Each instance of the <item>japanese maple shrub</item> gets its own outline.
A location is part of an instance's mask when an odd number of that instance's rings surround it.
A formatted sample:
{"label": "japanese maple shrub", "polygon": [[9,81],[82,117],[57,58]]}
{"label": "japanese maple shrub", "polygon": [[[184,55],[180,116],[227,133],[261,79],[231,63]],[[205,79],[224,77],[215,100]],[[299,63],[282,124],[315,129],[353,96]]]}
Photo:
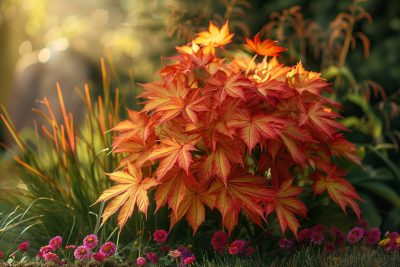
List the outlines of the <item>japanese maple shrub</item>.
{"label": "japanese maple shrub", "polygon": [[255,223],[261,225],[266,221],[268,215],[275,212],[283,233],[288,227],[296,236],[299,226],[298,216],[304,217],[308,214],[305,204],[299,199],[302,189],[296,185],[295,179],[306,173],[315,194],[326,193],[345,211],[349,205],[359,218],[360,210],[356,201],[361,199],[350,183],[343,178],[344,174],[333,162],[333,157],[344,157],[359,163],[355,146],[346,140],[339,131],[347,129],[337,121],[339,104],[323,96],[323,92],[329,89],[329,84],[318,73],[306,71],[300,62],[295,66],[286,66],[278,62],[277,55],[286,50],[270,40],[261,40],[258,34],[251,40],[246,38],[246,50],[255,53],[253,58],[245,53],[235,53],[223,48],[232,41],[233,34],[229,33],[228,22],[220,29],[211,22],[208,31],[201,32],[191,43],[177,48],[178,54],[170,58],[175,62],[160,71],[161,80],[144,84],[144,92],[138,97],[144,100],[144,107],[140,112],[128,110],[129,119],[121,122],[112,129],[117,132],[113,145],[115,153],[123,153],[124,157],[117,171],[107,175],[117,184],[107,190],[99,197],[98,202],[111,200],[103,213],[103,223],[113,214],[119,211],[118,222],[121,230],[137,206],[138,210],[146,214],[149,203],[148,190],[155,188],[155,198],[157,210],[167,204],[171,211],[170,220],[171,227],[185,216],[195,233],[206,218],[205,206],[219,211],[224,225],[229,232],[237,225],[239,212],[243,212]]}

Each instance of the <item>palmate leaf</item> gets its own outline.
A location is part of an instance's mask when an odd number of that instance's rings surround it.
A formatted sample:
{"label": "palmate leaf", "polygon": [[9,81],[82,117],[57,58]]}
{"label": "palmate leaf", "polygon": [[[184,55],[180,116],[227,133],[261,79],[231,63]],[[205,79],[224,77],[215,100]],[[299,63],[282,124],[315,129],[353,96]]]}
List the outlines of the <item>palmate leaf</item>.
{"label": "palmate leaf", "polygon": [[129,140],[133,140],[139,143],[144,144],[147,140],[151,133],[151,126],[149,120],[147,116],[136,111],[130,110],[128,109],[129,120],[125,120],[119,123],[112,128],[111,131],[116,131],[120,133],[117,137],[114,138],[113,147],[118,148],[122,144]]}
{"label": "palmate leaf", "polygon": [[288,227],[291,230],[295,236],[297,236],[297,232],[300,225],[298,220],[295,215],[299,215],[306,218],[307,213],[307,209],[304,203],[298,199],[298,195],[301,193],[302,189],[299,187],[292,186],[293,180],[292,178],[291,180],[287,180],[282,183],[275,193],[273,197],[268,200],[266,213],[269,214],[276,210],[277,217],[282,231],[284,233]]}
{"label": "palmate leaf", "polygon": [[232,41],[233,33],[229,33],[229,23],[228,21],[223,25],[221,29],[220,29],[210,21],[209,27],[208,31],[204,31],[199,33],[197,38],[192,41],[195,43],[201,45],[204,47],[204,52],[206,53],[215,54],[215,48],[217,47],[224,46]]}
{"label": "palmate leaf", "polygon": [[255,223],[259,223],[258,218],[265,221],[264,215],[264,211],[260,204],[264,199],[264,201],[270,197],[273,196],[274,192],[266,188],[266,181],[264,177],[252,175],[237,167],[228,178],[225,185],[221,180],[217,180],[212,183],[210,188],[210,192],[215,192],[217,195],[216,203],[215,207],[219,210],[224,220],[227,219],[229,220],[224,224],[230,232],[236,224],[234,222],[236,221],[237,215],[241,208],[242,208],[251,213],[250,219],[251,217]]}
{"label": "palmate leaf", "polygon": [[211,77],[204,89],[209,94],[213,95],[220,104],[229,96],[233,98],[237,98],[246,101],[245,94],[247,90],[255,89],[255,87],[248,78],[245,78],[243,74],[239,73],[234,74],[229,76],[225,73],[219,70],[213,77]]}
{"label": "palmate leaf", "polygon": [[239,110],[237,118],[235,122],[231,123],[234,126],[238,127],[240,135],[242,139],[247,145],[249,153],[251,152],[255,145],[268,139],[277,139],[281,132],[285,123],[284,119],[280,119],[271,115],[267,115],[263,113],[260,113],[253,115],[247,110]]}
{"label": "palmate leaf", "polygon": [[184,216],[185,216],[193,230],[193,235],[195,234],[199,227],[205,220],[205,209],[204,205],[208,206],[209,208],[213,209],[215,205],[216,195],[209,192],[207,183],[187,189],[186,193],[183,199],[178,206],[177,210],[173,212],[170,216],[170,228],[172,228],[175,224],[178,221]]}
{"label": "palmate leaf", "polygon": [[158,123],[162,123],[165,121],[172,119],[177,116],[181,115],[189,122],[194,124],[198,122],[198,118],[197,113],[199,112],[208,110],[208,107],[204,103],[205,97],[200,95],[200,89],[193,89],[184,97],[171,97],[169,101],[165,103],[156,110],[156,112],[161,112],[161,117]]}
{"label": "palmate leaf", "polygon": [[358,194],[353,187],[348,181],[343,178],[339,177],[336,173],[341,173],[342,171],[334,167],[332,167],[330,171],[325,175],[320,172],[316,174],[313,186],[313,190],[316,195],[323,193],[325,191],[327,191],[331,199],[346,213],[346,207],[350,206],[353,210],[359,219],[360,217],[360,210],[359,206],[356,202],[356,200],[362,200]]}
{"label": "palmate leaf", "polygon": [[96,203],[113,199],[107,206],[102,215],[102,226],[107,220],[107,219],[119,210],[118,223],[121,231],[123,227],[132,214],[136,206],[139,208],[137,209],[147,215],[147,212],[149,201],[147,194],[148,190],[157,185],[157,181],[152,178],[142,178],[142,173],[140,168],[137,168],[130,164],[128,164],[127,171],[119,171],[109,174],[110,179],[118,183],[118,184],[104,191],[98,199]]}
{"label": "palmate leaf", "polygon": [[220,177],[222,181],[226,181],[231,172],[232,165],[235,163],[242,164],[244,155],[244,147],[241,143],[231,139],[225,137],[219,141],[214,151],[209,154],[204,160],[200,168],[200,172],[203,180],[207,180],[213,175]]}
{"label": "palmate leaf", "polygon": [[278,46],[276,46],[276,41],[270,40],[265,40],[261,41],[260,38],[259,33],[258,33],[254,36],[253,40],[246,38],[245,37],[246,45],[247,46],[256,53],[263,56],[275,56],[280,55],[278,54],[285,51],[288,49]]}
{"label": "palmate leaf", "polygon": [[162,140],[160,145],[154,149],[146,159],[152,161],[152,160],[161,159],[160,164],[156,171],[157,178],[161,179],[176,163],[188,173],[189,171],[189,167],[192,162],[192,157],[190,151],[196,150],[194,145],[195,141],[189,141],[182,144],[173,139],[166,139]]}
{"label": "palmate leaf", "polygon": [[173,167],[160,181],[159,179],[160,184],[157,188],[155,195],[155,200],[157,205],[156,210],[157,210],[162,206],[167,203],[172,210],[176,213],[181,202],[185,196],[189,188],[194,187],[198,184],[196,180],[181,169],[177,167]]}
{"label": "palmate leaf", "polygon": [[300,126],[305,124],[309,122],[319,130],[325,134],[330,138],[335,134],[337,130],[348,130],[343,125],[335,120],[339,115],[328,108],[324,108],[321,102],[317,102],[311,106],[307,109],[302,108],[304,112],[300,114]]}

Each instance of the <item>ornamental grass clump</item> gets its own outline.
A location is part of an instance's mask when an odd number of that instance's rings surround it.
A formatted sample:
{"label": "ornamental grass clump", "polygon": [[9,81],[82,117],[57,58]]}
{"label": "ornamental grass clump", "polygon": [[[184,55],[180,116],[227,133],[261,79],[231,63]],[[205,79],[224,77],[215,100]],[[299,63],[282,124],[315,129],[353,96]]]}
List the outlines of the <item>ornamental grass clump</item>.
{"label": "ornamental grass clump", "polygon": [[[300,62],[294,66],[287,66],[279,62],[278,55],[286,50],[270,40],[261,40],[258,34],[252,40],[246,38],[246,55],[226,48],[233,38],[226,22],[220,29],[211,22],[208,31],[201,32],[192,42],[177,48],[178,54],[169,58],[174,62],[160,70],[160,80],[143,84],[144,92],[137,97],[145,104],[141,111],[128,110],[129,119],[119,123],[111,129],[116,132],[113,143],[114,153],[124,155],[116,172],[107,175],[116,184],[102,193],[97,202],[110,201],[102,216],[104,222],[119,210],[118,223],[121,230],[136,209],[146,214],[149,204],[148,191],[155,189],[156,210],[167,205],[170,209],[170,228],[185,217],[195,233],[206,219],[206,208],[219,210],[225,229],[230,233],[238,223],[239,214],[243,212],[254,223],[261,226],[265,224],[269,215],[275,213],[282,231],[289,229],[296,235],[300,224],[297,217],[307,217],[307,207],[300,198],[303,191],[296,180],[301,176],[303,185],[311,187],[315,195],[326,193],[345,212],[349,206],[359,218],[360,211],[357,201],[361,199],[351,184],[344,178],[345,172],[335,164],[335,158],[340,157],[360,163],[355,146],[344,138],[341,132],[347,129],[338,121],[340,105],[324,96],[324,92],[329,91],[329,83],[316,72],[307,71]],[[315,237],[311,237],[314,242],[320,242]]]}

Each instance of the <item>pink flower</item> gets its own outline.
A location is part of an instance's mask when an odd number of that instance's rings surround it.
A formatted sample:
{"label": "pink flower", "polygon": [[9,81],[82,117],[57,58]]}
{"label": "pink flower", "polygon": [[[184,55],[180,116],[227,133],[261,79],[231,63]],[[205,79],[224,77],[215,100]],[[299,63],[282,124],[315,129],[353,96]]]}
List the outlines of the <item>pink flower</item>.
{"label": "pink flower", "polygon": [[243,255],[245,253],[246,249],[246,241],[242,240],[234,240],[229,246],[229,253],[232,255]]}
{"label": "pink flower", "polygon": [[214,232],[212,237],[211,239],[211,243],[214,250],[218,252],[222,252],[225,248],[227,244],[228,239],[228,235],[225,232],[219,231],[215,232]]}
{"label": "pink flower", "polygon": [[85,237],[83,241],[83,245],[90,250],[94,249],[98,244],[98,237],[95,235],[94,234],[90,234]]}
{"label": "pink flower", "polygon": [[2,251],[0,251],[0,258],[1,260],[4,256],[4,252]]}
{"label": "pink flower", "polygon": [[366,232],[364,239],[366,245],[370,246],[374,245],[379,242],[381,234],[381,232],[379,228],[371,228],[370,230]]}
{"label": "pink flower", "polygon": [[237,255],[239,252],[238,248],[236,247],[229,247],[228,252],[229,250],[229,254],[233,255]]}
{"label": "pink flower", "polygon": [[345,239],[345,234],[338,228],[333,226],[333,227],[330,228],[330,234],[332,238],[334,241],[335,245],[340,245],[344,243]]}
{"label": "pink flower", "polygon": [[312,231],[310,237],[312,245],[313,244],[317,245],[321,245],[324,240],[324,237],[323,232],[317,231]]}
{"label": "pink flower", "polygon": [[286,250],[290,249],[292,248],[294,244],[293,241],[286,239],[281,239],[278,243],[280,248]]}
{"label": "pink flower", "polygon": [[186,265],[189,265],[195,262],[196,260],[195,256],[191,256],[186,258],[185,258],[183,262],[185,266]]}
{"label": "pink flower", "polygon": [[97,252],[93,254],[92,257],[92,258],[98,262],[102,262],[107,256],[101,252]]}
{"label": "pink flower", "polygon": [[24,252],[28,250],[30,245],[28,241],[23,241],[25,242],[21,242],[18,246],[18,250],[21,252]]}
{"label": "pink flower", "polygon": [[324,226],[323,224],[316,224],[318,225],[314,225],[311,229],[312,232],[323,232],[325,227]]}
{"label": "pink flower", "polygon": [[74,252],[74,257],[77,259],[89,259],[90,257],[90,250],[85,246],[80,246],[76,248]]}
{"label": "pink flower", "polygon": [[335,249],[335,245],[332,243],[326,243],[325,246],[325,251],[327,254],[331,254]]}
{"label": "pink flower", "polygon": [[355,227],[349,231],[347,235],[347,241],[352,244],[354,244],[361,240],[363,238],[364,234],[364,229],[360,227]]}
{"label": "pink flower", "polygon": [[101,246],[99,251],[104,254],[104,255],[108,257],[114,255],[116,251],[116,245],[112,242],[108,241]]}
{"label": "pink flower", "polygon": [[161,229],[159,230],[154,231],[153,236],[154,241],[158,242],[156,243],[161,243],[166,242],[166,241],[168,237],[168,233],[164,230]]}
{"label": "pink flower", "polygon": [[146,264],[146,259],[143,257],[138,257],[136,261],[136,262],[138,266],[142,266]]}
{"label": "pink flower", "polygon": [[53,250],[57,250],[58,248],[62,246],[62,237],[60,236],[56,236],[49,241],[49,246],[52,247]]}
{"label": "pink flower", "polygon": [[307,228],[306,228],[302,230],[301,230],[298,235],[298,239],[300,243],[304,243],[310,240],[311,230]]}
{"label": "pink flower", "polygon": [[169,251],[168,255],[174,258],[177,258],[181,256],[181,252],[178,250],[172,250],[174,251]]}
{"label": "pink flower", "polygon": [[171,249],[171,247],[166,245],[167,246],[162,246],[160,247],[160,251],[167,252],[169,252]]}
{"label": "pink flower", "polygon": [[146,258],[152,263],[156,264],[158,262],[159,258],[156,254],[152,252],[148,252],[147,254],[146,252]]}
{"label": "pink flower", "polygon": [[254,247],[247,247],[246,251],[245,252],[244,256],[251,257],[254,253],[256,251]]}
{"label": "pink flower", "polygon": [[56,253],[50,252],[48,252],[42,255],[42,256],[45,261],[54,262],[55,262],[55,263],[59,261],[59,259],[58,255],[54,254]]}
{"label": "pink flower", "polygon": [[43,257],[43,255],[54,250],[53,249],[50,245],[45,245],[47,246],[42,246],[39,250],[39,256],[42,257]]}
{"label": "pink flower", "polygon": [[77,247],[74,245],[68,245],[64,247],[66,248],[64,249],[69,250],[73,250]]}

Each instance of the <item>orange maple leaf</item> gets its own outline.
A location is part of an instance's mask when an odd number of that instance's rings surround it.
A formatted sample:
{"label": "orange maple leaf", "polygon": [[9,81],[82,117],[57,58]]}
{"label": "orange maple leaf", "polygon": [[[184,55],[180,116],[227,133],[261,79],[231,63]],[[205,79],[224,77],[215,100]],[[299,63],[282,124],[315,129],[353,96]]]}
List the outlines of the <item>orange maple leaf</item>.
{"label": "orange maple leaf", "polygon": [[287,83],[301,94],[305,92],[311,93],[316,96],[320,96],[322,89],[327,89],[329,85],[325,79],[321,78],[321,74],[314,72],[305,70],[301,62],[299,62],[292,70],[287,73]]}
{"label": "orange maple leaf", "polygon": [[[225,185],[221,180],[216,180],[211,184],[210,191],[217,193],[216,205],[215,206],[220,212],[223,219],[229,218],[226,226],[231,231],[235,225],[237,215],[241,208],[242,208],[254,216],[249,218],[255,218],[257,217],[265,220],[263,213],[263,209],[260,204],[260,202],[272,196],[274,192],[266,188],[266,181],[264,177],[249,174],[246,171],[236,168],[228,178]],[[232,216],[227,214],[233,214]],[[258,223],[258,220],[254,222]]]}
{"label": "orange maple leaf", "polygon": [[113,147],[116,148],[128,140],[132,139],[140,143],[144,144],[151,133],[151,126],[149,120],[147,116],[136,111],[130,110],[128,109],[129,120],[125,120],[119,123],[113,127],[110,131],[117,131],[121,133],[118,136],[114,138]]}
{"label": "orange maple leaf", "polygon": [[285,124],[285,120],[280,119],[271,115],[267,115],[263,113],[259,113],[255,115],[250,114],[249,110],[242,110],[237,110],[238,116],[236,122],[231,124],[240,129],[240,135],[243,141],[247,144],[249,153],[251,152],[255,145],[266,139],[276,139],[280,134],[284,124]]}
{"label": "orange maple leaf", "polygon": [[106,201],[112,199],[102,214],[102,226],[107,220],[107,219],[119,210],[118,219],[118,224],[120,229],[120,233],[127,220],[131,217],[136,205],[140,211],[143,212],[147,217],[147,211],[149,203],[147,192],[148,190],[157,185],[157,181],[152,178],[142,178],[142,173],[140,168],[137,168],[128,163],[126,171],[117,171],[113,173],[107,174],[110,178],[112,180],[118,183],[118,184],[104,191],[95,203]]}
{"label": "orange maple leaf", "polygon": [[183,199],[178,206],[177,211],[172,213],[170,219],[170,228],[172,228],[178,220],[179,221],[185,214],[189,223],[193,230],[193,235],[195,234],[199,227],[205,220],[205,209],[204,205],[208,206],[211,209],[213,209],[215,205],[216,195],[209,193],[207,183],[187,190],[185,195]]}
{"label": "orange maple leaf", "polygon": [[354,211],[358,218],[360,218],[360,210],[359,206],[356,202],[356,200],[361,200],[361,198],[355,190],[353,186],[346,180],[338,176],[337,174],[343,174],[343,171],[339,170],[335,166],[331,166],[331,167],[326,176],[320,172],[316,173],[314,182],[313,186],[313,190],[316,195],[327,191],[331,199],[346,213],[346,207],[349,205]]}
{"label": "orange maple leaf", "polygon": [[189,141],[182,143],[177,142],[175,139],[165,139],[161,140],[161,144],[153,150],[145,160],[151,160],[161,159],[160,164],[157,169],[156,174],[157,178],[160,179],[171,169],[173,168],[176,163],[188,173],[189,173],[189,167],[192,162],[192,157],[190,151],[196,150],[194,145],[196,141]]}
{"label": "orange maple leaf", "polygon": [[243,74],[239,73],[228,75],[222,71],[218,71],[213,77],[211,77],[208,83],[205,87],[204,90],[212,95],[216,98],[218,102],[222,104],[228,95],[233,98],[238,98],[244,101],[246,100],[245,96],[245,92],[249,90],[254,89],[255,87],[249,79],[245,78]]}
{"label": "orange maple leaf", "polygon": [[156,188],[155,199],[157,206],[156,211],[162,206],[167,203],[170,208],[176,213],[181,202],[190,188],[198,185],[196,179],[189,174],[185,173],[181,168],[175,167],[167,173],[160,181],[159,179],[160,185]]}
{"label": "orange maple leaf", "polygon": [[317,102],[306,109],[301,104],[300,109],[302,112],[299,117],[299,127],[309,122],[311,123],[311,126],[315,127],[326,134],[330,138],[339,130],[349,130],[335,119],[341,116],[340,115],[330,110],[326,110],[323,106],[321,102]]}
{"label": "orange maple leaf", "polygon": [[291,230],[295,236],[297,236],[297,232],[300,225],[295,215],[297,214],[303,217],[307,217],[307,209],[304,203],[296,197],[301,193],[302,189],[299,187],[292,186],[293,179],[285,181],[281,184],[273,197],[269,199],[266,212],[269,214],[275,210],[277,214],[277,216],[282,232],[285,232],[288,227]]}
{"label": "orange maple leaf", "polygon": [[277,56],[282,52],[287,50],[288,49],[278,46],[276,46],[276,41],[270,40],[269,39],[261,41],[260,37],[258,32],[253,39],[253,40],[246,38],[245,37],[246,43],[246,45],[255,52],[260,55],[265,56]]}
{"label": "orange maple leaf", "polygon": [[331,153],[335,156],[342,156],[360,165],[361,164],[361,160],[359,156],[357,154],[357,149],[355,145],[346,140],[343,136],[343,134],[336,134],[329,146]]}
{"label": "orange maple leaf", "polygon": [[197,38],[192,41],[195,43],[203,46],[204,48],[205,53],[208,53],[215,54],[215,48],[222,46],[224,46],[232,41],[233,33],[230,34],[229,31],[228,21],[225,22],[221,29],[220,29],[210,21],[209,27],[208,31],[204,31],[199,33]]}
{"label": "orange maple leaf", "polygon": [[156,109],[156,112],[161,112],[162,114],[161,119],[160,117],[159,123],[169,120],[181,114],[188,122],[195,124],[198,122],[198,118],[197,113],[201,111],[205,111],[209,109],[207,107],[204,103],[205,97],[200,95],[200,89],[192,89],[188,94],[183,97],[171,97],[169,101],[165,103],[161,106]]}
{"label": "orange maple leaf", "polygon": [[241,164],[243,163],[244,149],[244,143],[243,145],[239,142],[235,142],[234,139],[225,138],[220,140],[216,146],[215,150],[206,157],[203,163],[200,168],[200,172],[202,176],[202,180],[208,180],[212,175],[216,175],[225,183],[227,178],[230,174],[233,163]]}

